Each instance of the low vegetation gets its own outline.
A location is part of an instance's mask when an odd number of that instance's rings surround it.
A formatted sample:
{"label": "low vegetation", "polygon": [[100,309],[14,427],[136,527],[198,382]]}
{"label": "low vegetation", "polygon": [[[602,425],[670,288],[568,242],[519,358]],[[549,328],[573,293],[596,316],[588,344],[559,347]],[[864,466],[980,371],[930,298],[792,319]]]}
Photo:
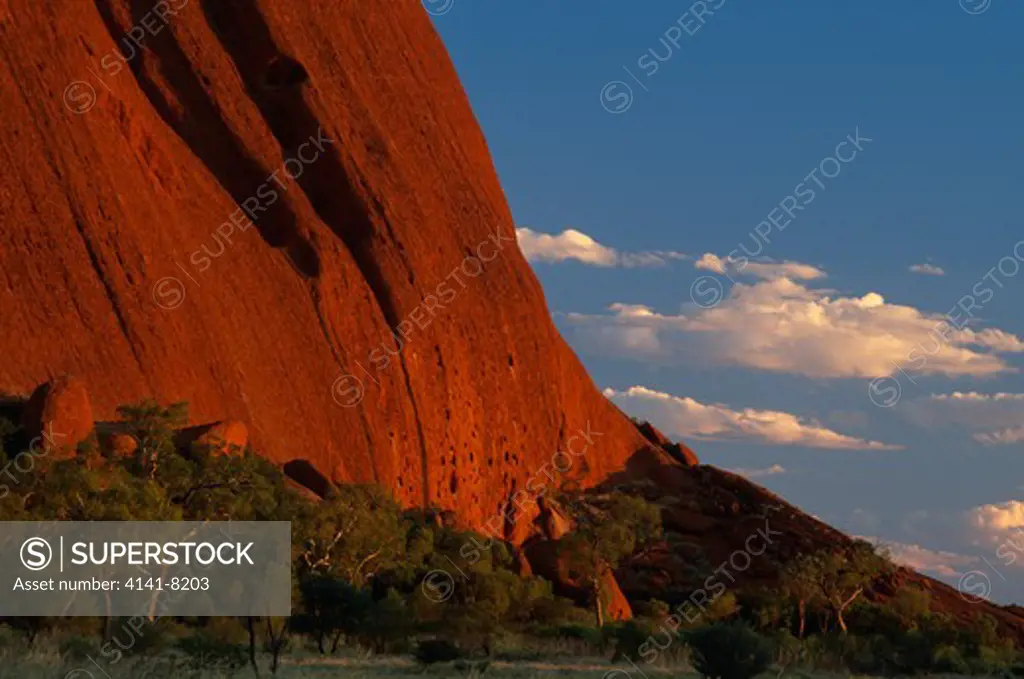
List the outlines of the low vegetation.
{"label": "low vegetation", "polygon": [[[570,517],[573,529],[561,540],[559,556],[585,596],[575,601],[557,595],[554,583],[523,571],[511,544],[455,528],[434,510],[404,510],[380,488],[356,485],[334,487],[322,502],[311,502],[294,490],[278,468],[248,450],[222,455],[195,445],[184,453],[176,448],[175,433],[187,419],[186,406],[145,403],[121,408],[126,427],[140,444],[132,459],[117,458],[94,441],[81,445],[72,459],[36,458],[35,468],[0,498],[0,520],[289,520],[293,527],[294,614],[287,618],[157,618],[139,631],[118,619],[7,618],[0,621],[0,679],[63,676],[88,679],[88,659],[97,659],[112,679],[132,676],[208,679],[267,673],[294,677],[355,676],[538,676],[554,667],[567,676],[604,676],[615,666],[626,676],[679,676],[697,673],[709,679],[748,679],[770,669],[777,674],[818,671],[886,675],[934,673],[997,674],[1016,672],[1021,656],[1011,640],[1000,637],[992,620],[982,617],[965,624],[931,610],[928,593],[905,586],[883,604],[871,595],[873,584],[892,575],[893,565],[867,543],[802,555],[778,565],[778,588],[718,591],[692,619],[673,613],[683,601],[635,601],[635,619],[610,622],[604,612],[604,575],[631,556],[663,539],[659,508],[626,492],[585,493],[566,487],[554,498]],[[16,427],[0,419],[0,456],[11,460],[25,443]]]}

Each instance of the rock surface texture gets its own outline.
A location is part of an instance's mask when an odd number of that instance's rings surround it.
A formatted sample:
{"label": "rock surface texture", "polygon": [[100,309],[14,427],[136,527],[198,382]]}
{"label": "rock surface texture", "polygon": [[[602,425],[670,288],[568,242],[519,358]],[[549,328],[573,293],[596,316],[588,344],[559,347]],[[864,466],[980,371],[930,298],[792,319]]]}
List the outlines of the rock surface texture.
{"label": "rock surface texture", "polygon": [[[538,282],[515,244],[513,222],[482,135],[448,56],[419,0],[375,2],[294,0],[16,0],[0,24],[0,394],[28,395],[39,385],[67,373],[81,381],[31,399],[32,428],[51,418],[67,423],[68,444],[90,435],[93,420],[114,420],[117,405],[150,399],[189,402],[193,424],[244,422],[227,434],[280,464],[305,487],[325,493],[333,482],[374,482],[391,489],[407,506],[432,505],[451,512],[465,527],[497,532],[518,546],[536,533],[536,495],[569,479],[583,485],[649,479],[671,531],[699,543],[714,563],[732,553],[771,510],[780,518],[781,556],[846,538],[758,487],[698,463],[692,452],[650,429],[643,432],[601,395],[553,326]],[[686,590],[687,554],[680,549],[619,575],[626,596]],[[1003,632],[1024,639],[1023,620],[1014,610],[967,604],[950,587],[913,575],[932,591],[937,607],[967,618],[983,610],[997,616]],[[626,600],[616,594],[612,617],[628,617]],[[773,576],[752,568],[750,578]],[[552,538],[562,529],[547,521]]]}
{"label": "rock surface texture", "polygon": [[89,393],[84,383],[75,377],[63,375],[34,389],[23,411],[20,424],[32,442],[32,450],[45,451],[54,457],[72,457],[78,445],[87,439],[93,431],[95,426]]}
{"label": "rock surface texture", "polygon": [[[572,445],[588,448],[561,475],[596,483],[650,444],[598,391],[553,326],[539,284],[515,244],[513,223],[486,145],[448,56],[419,0],[366,3],[301,0],[42,0],[22,3],[0,27],[0,290],[0,391],[25,394],[54,375],[71,372],[88,385],[97,419],[114,419],[116,405],[152,397],[163,403],[189,401],[193,423],[242,420],[253,448],[282,464],[304,459],[331,481],[377,482],[392,488],[407,505],[430,503],[455,511],[467,525],[481,527],[530,483],[549,482],[552,456]],[[510,537],[526,534],[531,516],[514,516],[505,527]],[[568,441],[586,430],[598,433],[589,444]]]}

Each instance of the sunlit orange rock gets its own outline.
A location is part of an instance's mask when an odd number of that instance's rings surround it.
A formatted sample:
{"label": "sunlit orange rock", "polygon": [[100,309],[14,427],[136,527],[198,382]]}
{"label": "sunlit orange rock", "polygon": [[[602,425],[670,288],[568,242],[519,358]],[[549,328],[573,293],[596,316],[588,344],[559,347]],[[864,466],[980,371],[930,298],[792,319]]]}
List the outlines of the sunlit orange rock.
{"label": "sunlit orange rock", "polygon": [[[0,158],[5,169],[0,178],[0,390],[26,394],[52,375],[71,371],[88,385],[97,418],[116,421],[116,406],[152,398],[162,403],[189,401],[192,423],[244,421],[253,448],[278,463],[305,459],[332,482],[376,482],[389,488],[407,505],[434,505],[456,512],[463,525],[481,528],[578,433],[599,432],[574,474],[590,484],[613,472],[647,443],[627,418],[602,397],[553,326],[540,286],[514,241],[514,225],[485,142],[444,46],[418,0],[376,3],[371,11],[359,4],[286,0],[168,3],[177,13],[145,22],[162,28],[127,46],[122,38],[140,21],[138,3],[116,0],[95,4],[41,0],[20,5],[15,24],[0,24],[0,40],[15,59],[0,59]],[[524,536],[525,515],[508,524],[509,536]],[[117,41],[139,53],[125,66]]]}

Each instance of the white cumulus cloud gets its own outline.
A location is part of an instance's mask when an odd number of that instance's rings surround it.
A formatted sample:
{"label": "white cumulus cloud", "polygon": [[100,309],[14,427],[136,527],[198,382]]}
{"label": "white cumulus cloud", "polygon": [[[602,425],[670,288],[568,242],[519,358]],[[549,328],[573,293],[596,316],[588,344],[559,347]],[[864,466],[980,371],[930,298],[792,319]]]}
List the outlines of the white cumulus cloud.
{"label": "white cumulus cloud", "polygon": [[777,278],[749,284],[735,283],[714,308],[685,307],[690,313],[663,314],[641,304],[612,304],[608,314],[592,315],[573,313],[565,315],[568,333],[584,348],[637,358],[670,361],[680,359],[819,377],[871,378],[892,374],[902,369],[911,373],[982,376],[1017,371],[999,354],[1024,352],[1024,341],[1015,335],[998,329],[953,328],[944,316],[887,301],[879,294],[871,291],[859,297],[837,295],[834,290],[812,289],[788,278]]}
{"label": "white cumulus cloud", "polygon": [[623,392],[605,388],[604,394],[632,415],[652,422],[660,429],[674,436],[685,439],[749,441],[756,443],[830,449],[865,450],[895,450],[901,447],[844,435],[828,428],[815,421],[784,412],[752,409],[734,410],[722,404],[703,404],[689,397],[680,397],[639,386],[633,386]]}
{"label": "white cumulus cloud", "polygon": [[974,530],[974,534],[983,538],[987,537],[996,540],[1002,539],[1011,531],[1024,529],[1024,502],[1017,500],[1011,500],[1005,502],[978,506],[967,512],[968,523]]}
{"label": "white cumulus cloud", "polygon": [[585,233],[574,229],[568,229],[558,234],[549,234],[535,231],[521,226],[516,231],[519,245],[528,261],[555,263],[574,260],[593,266],[604,267],[652,267],[663,266],[671,260],[684,259],[684,254],[670,251],[621,252],[613,248],[603,245]]}

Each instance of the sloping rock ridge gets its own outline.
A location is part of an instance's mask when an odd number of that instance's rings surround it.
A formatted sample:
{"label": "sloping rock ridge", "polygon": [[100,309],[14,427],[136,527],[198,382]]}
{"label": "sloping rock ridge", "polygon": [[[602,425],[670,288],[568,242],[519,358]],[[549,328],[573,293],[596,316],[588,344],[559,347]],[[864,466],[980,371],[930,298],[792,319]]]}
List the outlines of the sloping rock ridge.
{"label": "sloping rock ridge", "polygon": [[87,386],[96,420],[114,420],[116,405],[146,399],[189,402],[194,423],[244,421],[252,447],[282,464],[315,469],[329,481],[375,482],[393,489],[403,503],[452,509],[469,526],[481,528],[497,515],[510,538],[527,534],[531,516],[516,516],[522,496],[566,476],[589,484],[605,477],[650,443],[598,391],[552,325],[539,284],[516,246],[511,217],[486,145],[446,51],[418,0],[366,3],[299,0],[42,0],[18,4],[0,28],[0,254],[0,391],[26,396],[41,383],[68,373]]}

